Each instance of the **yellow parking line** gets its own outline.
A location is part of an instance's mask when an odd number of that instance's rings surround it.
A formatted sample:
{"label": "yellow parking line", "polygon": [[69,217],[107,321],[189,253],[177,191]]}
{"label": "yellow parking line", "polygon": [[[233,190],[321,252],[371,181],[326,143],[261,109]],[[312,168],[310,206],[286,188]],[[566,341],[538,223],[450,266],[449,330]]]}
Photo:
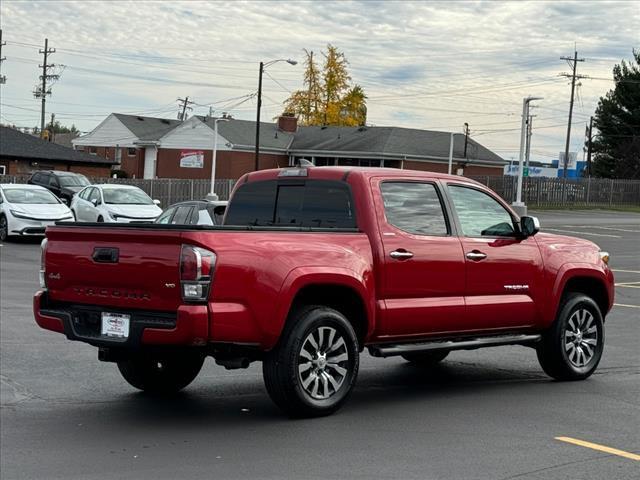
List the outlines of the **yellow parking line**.
{"label": "yellow parking line", "polygon": [[640,309],[640,306],[625,304],[614,303],[614,306],[630,308],[636,308]]}
{"label": "yellow parking line", "polygon": [[577,445],[583,447],[592,449],[619,456],[633,460],[640,461],[640,455],[628,452],[605,446],[569,437],[555,437],[556,440]]}

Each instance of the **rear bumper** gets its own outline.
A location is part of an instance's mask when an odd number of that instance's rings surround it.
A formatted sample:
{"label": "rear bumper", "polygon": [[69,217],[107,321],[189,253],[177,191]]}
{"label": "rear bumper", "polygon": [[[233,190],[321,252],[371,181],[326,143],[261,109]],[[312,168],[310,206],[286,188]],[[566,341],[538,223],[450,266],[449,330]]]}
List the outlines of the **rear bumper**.
{"label": "rear bumper", "polygon": [[[52,302],[45,291],[38,291],[34,296],[33,305],[35,320],[41,328],[65,334],[68,339],[87,343],[101,347],[135,347],[141,345],[166,345],[199,346],[205,345],[209,335],[208,328],[209,318],[207,305],[182,305],[173,313],[133,310],[127,311],[123,309],[90,305],[78,305]],[[130,314],[131,319],[129,336],[125,339],[114,339],[100,334],[100,320],[102,311]]]}

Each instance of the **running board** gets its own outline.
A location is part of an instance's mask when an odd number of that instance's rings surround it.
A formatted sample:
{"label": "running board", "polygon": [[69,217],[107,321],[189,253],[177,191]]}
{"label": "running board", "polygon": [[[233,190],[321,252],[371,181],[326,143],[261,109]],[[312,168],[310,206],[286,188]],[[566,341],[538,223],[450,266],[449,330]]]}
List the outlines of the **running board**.
{"label": "running board", "polygon": [[382,344],[369,346],[369,351],[372,356],[377,357],[385,357],[402,355],[412,353],[432,352],[434,351],[469,350],[488,347],[519,344],[524,345],[531,344],[537,342],[541,339],[541,335],[537,334],[523,335],[509,335],[451,340],[441,340],[418,343],[390,344]]}

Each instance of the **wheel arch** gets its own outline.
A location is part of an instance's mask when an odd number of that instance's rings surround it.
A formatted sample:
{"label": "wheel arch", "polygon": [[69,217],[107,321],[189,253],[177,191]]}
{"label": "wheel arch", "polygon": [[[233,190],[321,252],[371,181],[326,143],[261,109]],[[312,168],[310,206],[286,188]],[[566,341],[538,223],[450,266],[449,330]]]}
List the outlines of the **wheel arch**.
{"label": "wheel arch", "polygon": [[561,306],[563,298],[569,293],[575,292],[585,294],[594,300],[598,306],[604,319],[613,304],[613,277],[610,271],[604,272],[590,266],[590,268],[570,266],[566,267],[562,266],[564,271],[559,273],[554,290],[554,298],[552,314],[550,317],[551,321],[555,319]]}
{"label": "wheel arch", "polygon": [[367,282],[358,277],[352,271],[337,272],[333,269],[332,273],[304,272],[287,279],[283,288],[284,295],[279,296],[284,299],[279,306],[277,315],[278,321],[278,328],[272,343],[275,344],[286,324],[291,318],[291,312],[305,305],[322,305],[336,310],[344,315],[353,327],[356,333],[360,349],[362,349],[374,325],[374,308],[373,304],[374,294]]}

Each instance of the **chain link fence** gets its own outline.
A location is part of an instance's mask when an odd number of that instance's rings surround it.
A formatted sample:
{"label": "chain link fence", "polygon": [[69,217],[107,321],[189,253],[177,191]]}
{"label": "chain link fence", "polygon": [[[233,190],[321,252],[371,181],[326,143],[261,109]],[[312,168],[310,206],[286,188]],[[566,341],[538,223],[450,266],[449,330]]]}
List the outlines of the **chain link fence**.
{"label": "chain link fence", "polygon": [[[640,180],[628,180],[592,178],[566,179],[557,178],[524,178],[523,183],[523,201],[530,207],[598,207],[602,208],[613,207],[640,206]],[[137,186],[154,199],[158,199],[164,208],[174,203],[187,200],[202,199],[210,192],[210,180],[202,179],[155,179],[91,178],[92,183],[117,183]],[[517,187],[517,176],[475,176],[471,178],[489,187],[510,203],[515,200]],[[215,182],[215,192],[221,200],[228,200],[236,180],[218,178]],[[9,176],[9,175],[0,176],[0,183],[27,183],[28,175]]]}

